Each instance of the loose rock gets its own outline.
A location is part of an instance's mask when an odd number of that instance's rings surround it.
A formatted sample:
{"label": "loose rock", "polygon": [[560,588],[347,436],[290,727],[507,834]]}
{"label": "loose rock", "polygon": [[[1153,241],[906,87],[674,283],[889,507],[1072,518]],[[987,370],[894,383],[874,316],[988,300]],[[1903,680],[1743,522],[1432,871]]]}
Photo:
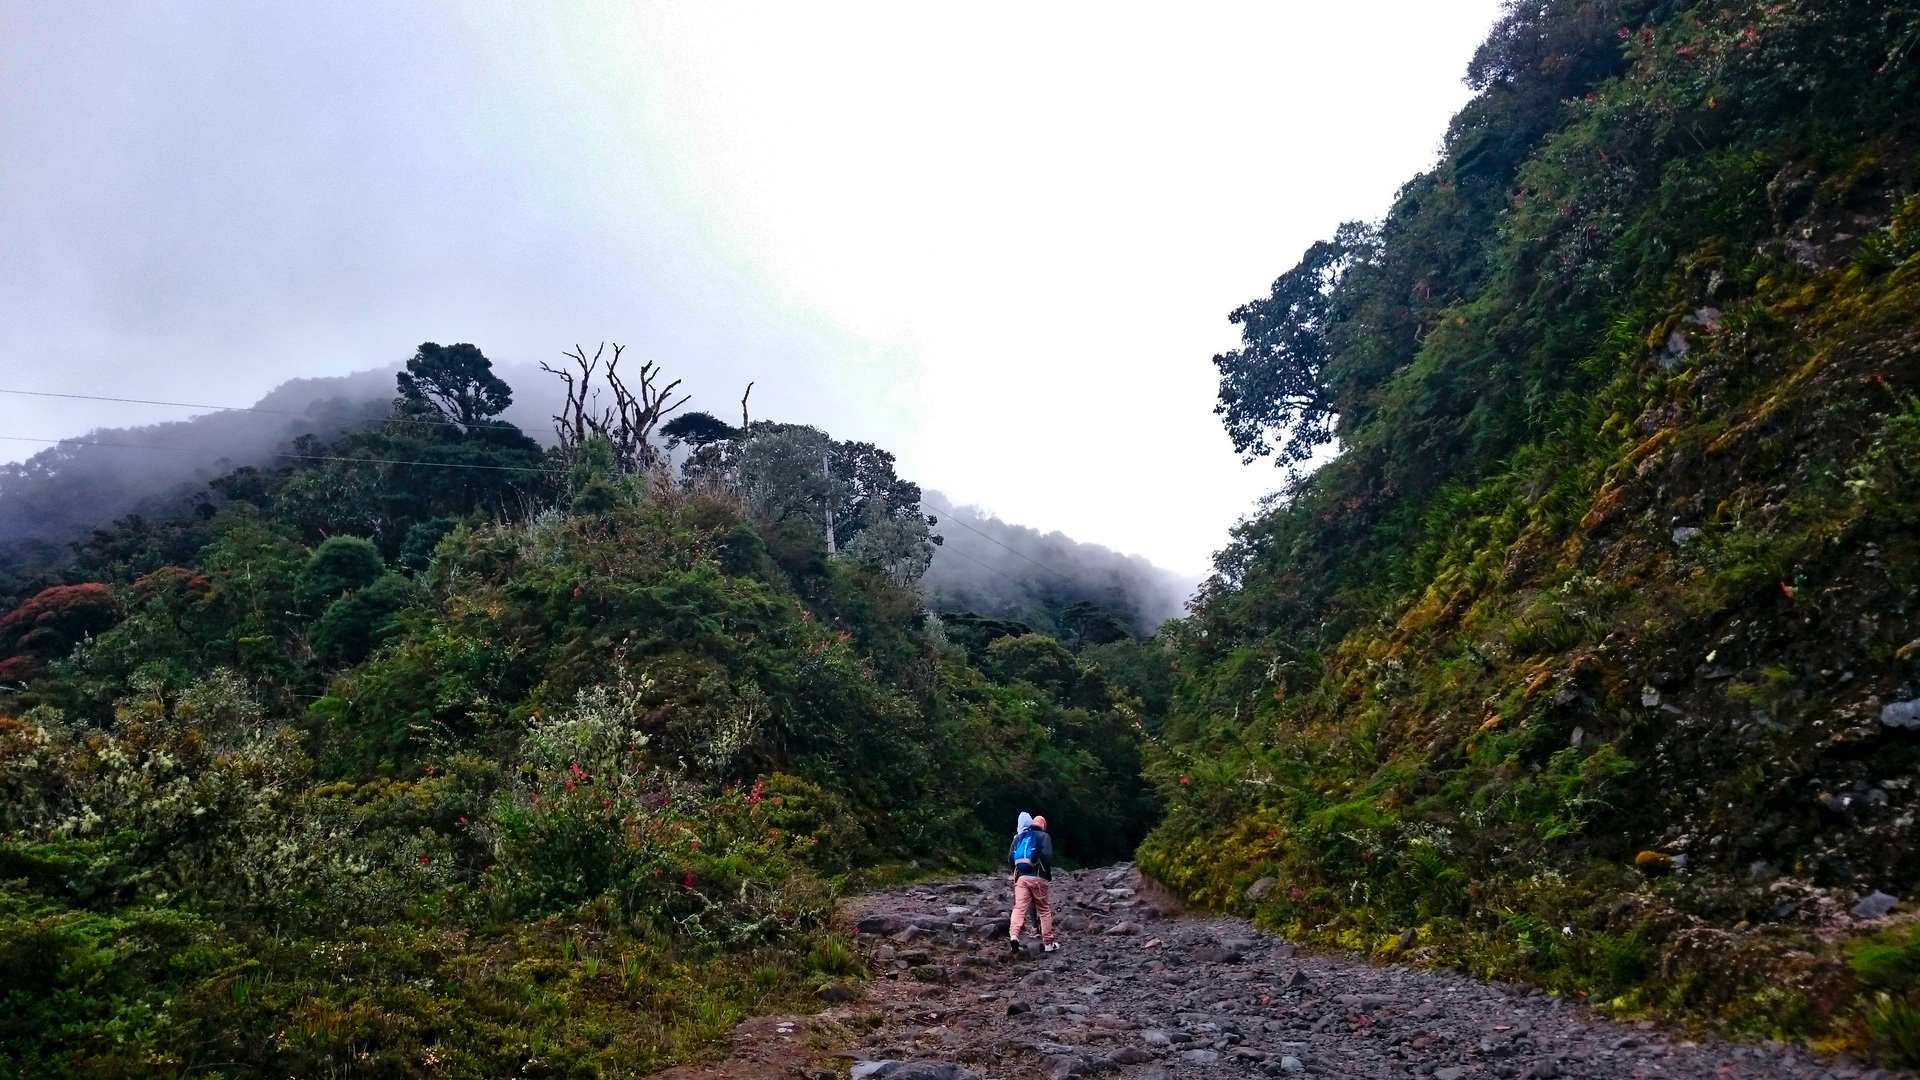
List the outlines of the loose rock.
{"label": "loose rock", "polygon": [[1853,916],[1865,918],[1876,918],[1886,915],[1898,902],[1898,898],[1877,890],[1874,891],[1854,905],[1851,910]]}
{"label": "loose rock", "polygon": [[[1061,951],[1010,953],[1004,942],[939,931],[903,947],[873,933],[858,938],[877,978],[862,987],[862,1001],[833,1003],[801,1040],[760,1023],[758,1043],[798,1055],[841,1051],[860,1060],[863,1080],[916,1080],[920,1077],[1099,1077],[1105,1080],[1414,1077],[1442,1080],[1584,1080],[1634,1075],[1752,1080],[1861,1075],[1781,1046],[1689,1045],[1681,1035],[1614,1025],[1552,996],[1531,996],[1525,987],[1498,987],[1454,972],[1380,963],[1344,952],[1298,951],[1238,919],[1177,914],[1155,924],[1152,950],[1122,934],[1061,932]],[[922,885],[866,896],[852,915],[882,930],[947,918],[951,897],[969,890]],[[1138,919],[1110,889],[1129,888],[1152,895],[1130,869],[1055,873],[1055,908],[1085,903],[1108,910],[1108,923]],[[984,876],[965,880],[978,888],[982,915],[1005,908],[1006,882]],[[1878,892],[1853,905],[1865,919],[1889,913],[1897,898]],[[818,1057],[790,1074],[813,1080],[829,1059]],[[886,1065],[917,1070],[877,1074]]]}

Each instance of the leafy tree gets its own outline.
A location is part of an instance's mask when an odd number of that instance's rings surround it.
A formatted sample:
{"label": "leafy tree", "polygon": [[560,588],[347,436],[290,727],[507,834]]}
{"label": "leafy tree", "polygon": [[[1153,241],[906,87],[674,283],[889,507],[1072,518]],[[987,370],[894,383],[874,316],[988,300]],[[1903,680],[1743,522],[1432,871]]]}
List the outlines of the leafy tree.
{"label": "leafy tree", "polygon": [[413,585],[406,577],[388,572],[368,584],[341,595],[330,604],[313,626],[311,637],[313,648],[320,657],[334,664],[353,664],[365,659],[391,629],[390,620],[413,600]]}
{"label": "leafy tree", "polygon": [[123,606],[112,588],[104,583],[87,583],[53,586],[38,593],[0,619],[0,683],[17,682],[37,668],[38,662],[63,656],[80,641],[108,630],[123,616]]}
{"label": "leafy tree", "polygon": [[463,343],[446,346],[428,342],[422,344],[397,378],[404,413],[414,416],[436,416],[469,430],[487,423],[512,404],[512,387],[492,372],[492,363],[475,345]]}
{"label": "leafy tree", "polygon": [[1097,645],[1132,639],[1132,634],[1124,620],[1092,603],[1084,600],[1072,603],[1063,610],[1059,618],[1060,627],[1070,635],[1072,647],[1078,651],[1090,645]]}
{"label": "leafy tree", "polygon": [[1066,700],[1079,682],[1080,672],[1072,653],[1054,638],[1039,634],[1028,634],[997,638],[987,648],[988,665],[997,675],[1009,682],[1024,682],[1054,694],[1057,699]]}
{"label": "leafy tree", "polygon": [[1295,267],[1276,280],[1269,296],[1236,308],[1228,318],[1242,329],[1243,347],[1213,357],[1221,376],[1216,414],[1221,416],[1234,445],[1247,461],[1278,452],[1277,465],[1297,465],[1335,436],[1335,399],[1323,372],[1328,359],[1327,326],[1336,291],[1357,249],[1357,227],[1348,226],[1332,241],[1317,241]]}
{"label": "leafy tree", "polygon": [[730,425],[706,412],[695,411],[682,414],[669,421],[659,429],[661,434],[673,442],[684,442],[697,448],[718,442],[736,439],[742,434],[741,430]]}
{"label": "leafy tree", "polygon": [[796,517],[808,519],[824,530],[830,505],[839,513],[846,513],[850,492],[849,478],[843,473],[836,476],[830,469],[834,441],[820,429],[804,425],[757,423],[739,454],[739,480],[755,512],[777,523]]}
{"label": "leafy tree", "polygon": [[344,593],[370,585],[379,578],[384,568],[384,562],[377,547],[363,537],[337,536],[328,539],[317,547],[300,572],[300,589],[307,602],[325,604]]}

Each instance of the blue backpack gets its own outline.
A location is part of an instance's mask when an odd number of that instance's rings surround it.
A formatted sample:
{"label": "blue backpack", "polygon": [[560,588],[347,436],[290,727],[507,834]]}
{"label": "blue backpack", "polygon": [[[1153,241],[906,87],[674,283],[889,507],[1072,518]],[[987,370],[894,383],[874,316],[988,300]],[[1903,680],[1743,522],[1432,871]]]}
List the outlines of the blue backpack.
{"label": "blue backpack", "polygon": [[1016,876],[1037,873],[1038,867],[1038,831],[1030,828],[1016,836],[1010,850],[1009,859],[1013,866]]}

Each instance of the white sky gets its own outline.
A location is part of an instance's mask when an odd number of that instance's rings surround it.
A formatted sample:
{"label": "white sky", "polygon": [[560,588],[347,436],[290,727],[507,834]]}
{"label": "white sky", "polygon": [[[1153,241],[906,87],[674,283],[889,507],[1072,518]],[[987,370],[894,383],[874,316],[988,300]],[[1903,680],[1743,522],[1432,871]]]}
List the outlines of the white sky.
{"label": "white sky", "polygon": [[[1467,99],[1459,75],[1497,10],[1493,0],[1167,5],[576,3],[71,4],[0,1],[0,387],[243,404],[288,377],[352,371],[404,358],[421,339],[475,341],[501,362],[550,358],[575,340],[619,339],[688,376],[699,406],[728,416],[746,379],[757,379],[755,416],[807,422],[895,449],[908,476],[1004,516],[1199,573],[1233,521],[1278,480],[1272,465],[1240,466],[1214,416],[1212,354],[1235,343],[1227,317],[1342,220],[1380,215],[1397,186],[1431,162],[1448,117]],[[45,437],[181,415],[178,411],[0,397],[0,434]],[[35,449],[0,443],[0,460]]]}

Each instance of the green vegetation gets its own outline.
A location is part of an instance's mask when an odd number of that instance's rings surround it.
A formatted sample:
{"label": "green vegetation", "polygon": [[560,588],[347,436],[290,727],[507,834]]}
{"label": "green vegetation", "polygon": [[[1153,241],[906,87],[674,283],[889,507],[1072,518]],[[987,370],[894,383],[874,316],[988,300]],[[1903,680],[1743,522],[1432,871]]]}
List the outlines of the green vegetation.
{"label": "green vegetation", "polygon": [[[1884,706],[1920,697],[1920,24],[1920,7],[1842,1],[1793,5],[1554,0],[1510,7],[1469,70],[1479,95],[1455,119],[1439,164],[1407,184],[1381,223],[1346,226],[1235,316],[1245,347],[1221,357],[1221,414],[1242,452],[1297,465],[1331,437],[1341,452],[1235,533],[1192,616],[1169,633],[1180,654],[1168,726],[1149,757],[1168,815],[1142,848],[1142,862],[1197,903],[1238,909],[1309,940],[1388,953],[1413,929],[1413,957],[1589,996],[1623,1013],[1657,1013],[1732,1030],[1878,1049],[1892,1062],[1920,1063],[1920,1021],[1903,951],[1845,950],[1854,902],[1874,890],[1909,897],[1920,883],[1915,780],[1920,732],[1880,722]],[[1244,890],[1264,876],[1277,882],[1257,903]]]}
{"label": "green vegetation", "polygon": [[[890,454],[797,425],[682,426],[699,444],[684,473],[669,472],[652,443],[644,407],[547,452],[492,416],[511,398],[476,348],[425,346],[410,365],[391,418],[307,445],[289,468],[224,476],[181,518],[120,520],[79,545],[62,581],[28,591],[0,621],[0,1008],[0,1073],[39,1076],[635,1076],[699,1052],[751,1010],[804,1007],[824,985],[865,974],[826,918],[851,880],[997,859],[1018,809],[1046,808],[1069,859],[1107,859],[1133,850],[1155,813],[1139,771],[1144,694],[1165,683],[1165,654],[1127,639],[1076,653],[1050,638],[1014,637],[975,657],[948,639],[912,589],[932,544],[915,486],[895,476]],[[833,557],[824,523],[836,508]]]}

